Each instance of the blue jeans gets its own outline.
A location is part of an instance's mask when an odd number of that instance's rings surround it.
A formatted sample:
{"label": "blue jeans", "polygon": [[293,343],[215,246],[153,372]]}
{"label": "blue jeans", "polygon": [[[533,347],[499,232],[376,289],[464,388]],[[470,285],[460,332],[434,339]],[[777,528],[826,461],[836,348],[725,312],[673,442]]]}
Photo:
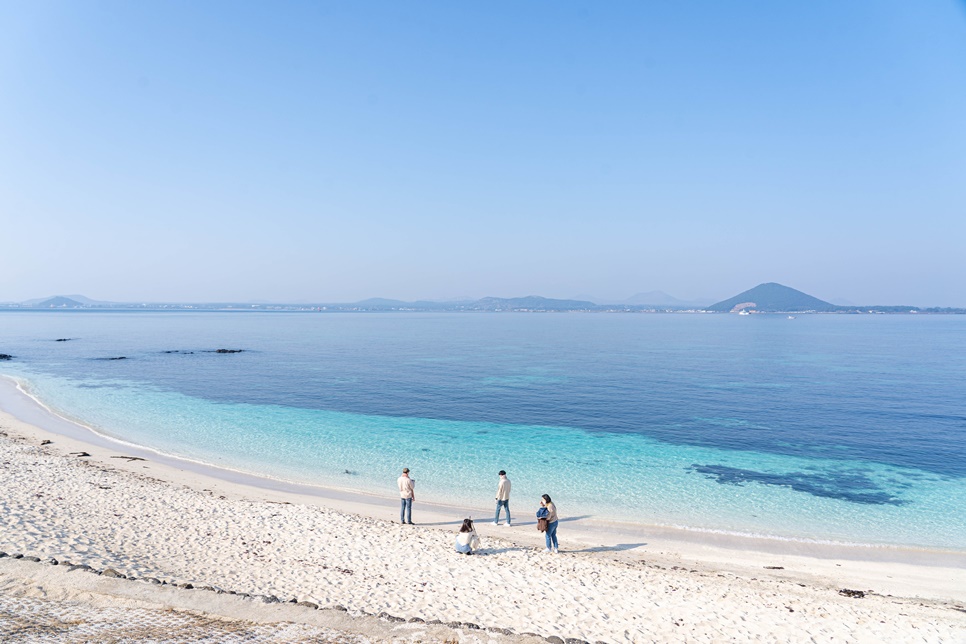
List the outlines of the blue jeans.
{"label": "blue jeans", "polygon": [[413,498],[401,498],[400,519],[400,523],[412,523],[411,518],[411,514]]}
{"label": "blue jeans", "polygon": [[556,521],[549,523],[545,533],[546,549],[557,548],[558,544],[556,533],[558,525],[558,521]]}
{"label": "blue jeans", "polygon": [[501,507],[505,508],[506,512],[507,523],[510,524],[511,523],[511,519],[509,507],[509,499],[505,500],[496,500],[496,512],[494,522],[497,523],[499,522]]}

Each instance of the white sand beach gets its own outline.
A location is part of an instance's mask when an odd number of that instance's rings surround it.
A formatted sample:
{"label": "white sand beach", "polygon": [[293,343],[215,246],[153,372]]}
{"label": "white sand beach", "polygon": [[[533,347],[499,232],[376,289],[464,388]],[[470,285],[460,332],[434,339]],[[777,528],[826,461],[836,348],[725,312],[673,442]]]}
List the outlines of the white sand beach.
{"label": "white sand beach", "polygon": [[[391,480],[384,498],[278,485],[208,471],[106,441],[56,433],[0,412],[0,506],[0,629],[24,641],[191,640],[209,636],[209,641],[483,641],[696,642],[755,641],[966,642],[966,555],[886,548],[851,548],[706,535],[568,519],[561,507],[560,555],[547,555],[532,517],[536,499],[512,499],[518,523],[511,527],[489,525],[486,499],[471,510],[415,503],[414,526],[400,525]],[[452,547],[459,521],[468,514],[477,515],[484,549],[476,556],[461,556]],[[863,591],[864,597],[843,596],[842,588]]]}

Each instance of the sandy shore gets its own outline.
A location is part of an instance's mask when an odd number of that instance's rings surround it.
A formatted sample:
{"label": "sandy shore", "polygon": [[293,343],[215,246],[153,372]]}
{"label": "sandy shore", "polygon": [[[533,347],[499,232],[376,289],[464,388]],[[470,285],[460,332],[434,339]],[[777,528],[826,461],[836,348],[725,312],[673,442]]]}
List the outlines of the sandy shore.
{"label": "sandy shore", "polygon": [[[275,484],[210,471],[76,432],[68,436],[19,408],[0,414],[0,482],[3,488],[0,551],[41,560],[0,558],[0,629],[9,630],[16,605],[19,633],[39,633],[68,612],[76,617],[60,621],[64,640],[102,623],[138,630],[171,618],[184,627],[179,642],[212,633],[213,640],[281,641],[537,641],[531,636],[611,642],[690,641],[966,641],[966,558],[963,554],[882,548],[833,548],[810,544],[691,535],[672,531],[561,520],[561,554],[546,555],[524,502],[514,508],[528,519],[511,528],[480,525],[484,551],[473,558],[455,554],[452,541],[459,520],[469,512],[484,517],[489,512],[416,503],[413,527],[392,522],[399,510],[389,481],[386,498]],[[113,571],[99,576],[66,563]],[[862,599],[839,594],[842,588],[864,591]]]}

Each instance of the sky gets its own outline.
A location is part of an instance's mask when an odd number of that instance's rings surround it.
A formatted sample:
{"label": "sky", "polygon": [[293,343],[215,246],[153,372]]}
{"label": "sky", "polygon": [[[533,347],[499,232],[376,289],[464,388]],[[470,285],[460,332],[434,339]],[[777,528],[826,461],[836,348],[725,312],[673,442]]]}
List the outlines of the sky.
{"label": "sky", "polygon": [[0,1],[0,302],[74,293],[104,301],[347,302],[376,296],[410,300],[538,295],[616,303],[639,292],[661,290],[683,300],[717,301],[772,280],[836,303],[966,307],[966,1],[822,0],[811,2],[340,2]]}

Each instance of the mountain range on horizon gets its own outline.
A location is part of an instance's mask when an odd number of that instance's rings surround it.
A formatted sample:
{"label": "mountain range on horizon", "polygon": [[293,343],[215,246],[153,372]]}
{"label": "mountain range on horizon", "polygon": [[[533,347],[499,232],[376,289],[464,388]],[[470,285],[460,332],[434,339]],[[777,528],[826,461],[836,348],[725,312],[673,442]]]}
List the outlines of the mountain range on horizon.
{"label": "mountain range on horizon", "polygon": [[[855,312],[871,310],[878,312],[894,312],[924,310],[918,307],[902,305],[870,306],[838,305],[815,297],[793,288],[772,282],[768,282],[711,305],[681,300],[661,291],[639,292],[622,302],[598,303],[589,298],[559,299],[532,295],[524,297],[487,297],[476,299],[441,301],[422,300],[411,302],[386,298],[371,298],[351,303],[311,303],[295,304],[260,302],[231,303],[225,302],[195,303],[158,302],[149,304],[97,301],[82,295],[61,295],[5,304],[9,306],[31,308],[82,308],[163,307],[206,308],[224,307],[239,308],[315,307],[339,310],[366,310],[379,311],[402,310],[449,310],[484,311],[531,310],[535,311],[600,310],[700,310],[712,312],[736,312],[740,310],[751,312]],[[935,309],[931,311],[961,311],[962,309]]]}

